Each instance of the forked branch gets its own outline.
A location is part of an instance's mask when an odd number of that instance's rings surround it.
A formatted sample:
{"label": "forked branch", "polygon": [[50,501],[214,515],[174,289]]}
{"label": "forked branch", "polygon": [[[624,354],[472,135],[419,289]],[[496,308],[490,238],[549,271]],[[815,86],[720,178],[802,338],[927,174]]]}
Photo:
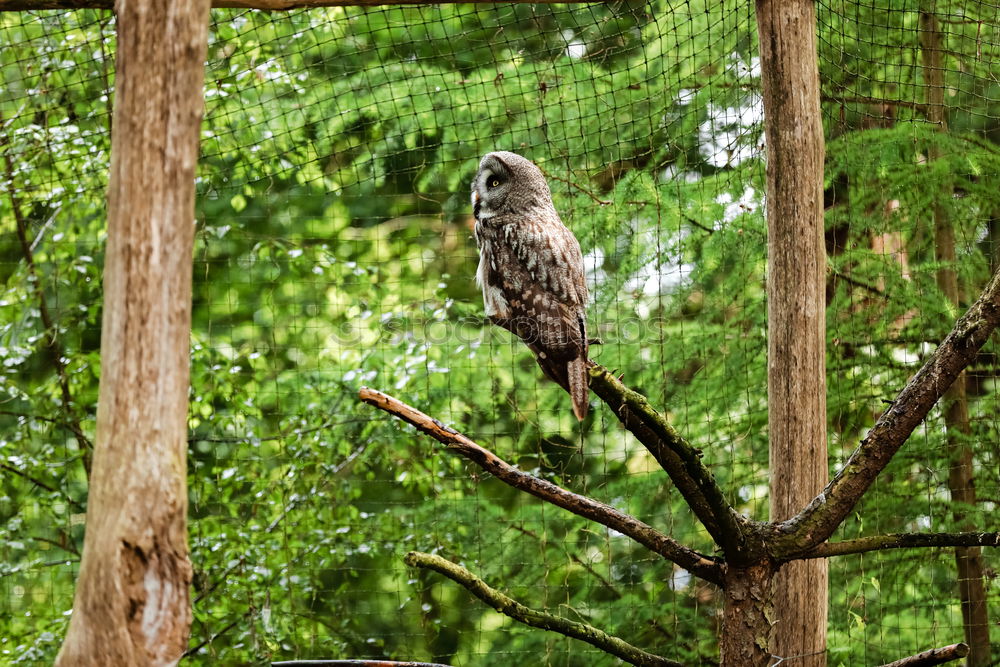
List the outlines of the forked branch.
{"label": "forked branch", "polygon": [[848,515],[873,482],[962,371],[973,361],[1000,321],[1000,271],[998,271],[976,301],[956,323],[953,329],[880,417],[842,468],[819,495],[798,515],[776,526],[774,538],[780,557],[799,557],[829,538]]}
{"label": "forked branch", "polygon": [[595,627],[527,607],[487,584],[481,579],[464,567],[436,555],[418,552],[408,552],[403,560],[409,566],[431,569],[458,583],[475,596],[499,612],[526,625],[559,633],[588,643],[631,664],[644,666],[681,667],[680,663],[649,653]]}
{"label": "forked branch", "polygon": [[515,488],[628,536],[645,547],[703,579],[718,584],[722,581],[719,562],[685,546],[637,519],[598,501],[568,491],[551,482],[535,477],[512,466],[462,434],[395,398],[364,386],[359,393],[361,400],[405,421],[470,460],[501,481]]}

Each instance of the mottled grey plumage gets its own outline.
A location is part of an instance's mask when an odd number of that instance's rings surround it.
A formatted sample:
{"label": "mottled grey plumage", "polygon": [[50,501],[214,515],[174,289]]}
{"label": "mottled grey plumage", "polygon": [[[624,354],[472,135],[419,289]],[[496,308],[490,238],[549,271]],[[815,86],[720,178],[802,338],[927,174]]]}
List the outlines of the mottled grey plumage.
{"label": "mottled grey plumage", "polygon": [[477,280],[483,291],[486,314],[493,322],[519,336],[534,353],[542,371],[570,393],[576,418],[583,420],[588,410],[587,339],[585,313],[588,296],[580,247],[572,232],[563,224],[554,208],[549,188],[538,166],[517,154],[501,151],[484,155],[472,186],[472,202],[476,221],[475,233],[480,252]]}

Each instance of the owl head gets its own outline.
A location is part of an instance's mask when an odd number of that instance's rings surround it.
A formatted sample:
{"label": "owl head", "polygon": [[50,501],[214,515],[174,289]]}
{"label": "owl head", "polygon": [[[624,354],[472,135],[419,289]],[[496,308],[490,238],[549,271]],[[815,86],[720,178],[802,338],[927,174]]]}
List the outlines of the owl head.
{"label": "owl head", "polygon": [[490,152],[483,157],[472,185],[472,200],[474,215],[477,220],[486,220],[499,214],[517,214],[546,206],[551,207],[551,193],[543,175],[536,165],[522,156],[506,151]]}

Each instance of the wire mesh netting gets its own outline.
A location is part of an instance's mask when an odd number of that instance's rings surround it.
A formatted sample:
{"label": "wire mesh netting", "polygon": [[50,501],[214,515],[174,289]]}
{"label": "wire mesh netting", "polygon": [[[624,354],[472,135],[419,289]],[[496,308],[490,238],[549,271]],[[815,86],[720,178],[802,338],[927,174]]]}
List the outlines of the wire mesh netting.
{"label": "wire mesh netting", "polygon": [[[556,207],[583,246],[591,293],[590,328],[603,342],[590,355],[648,397],[703,454],[735,505],[753,518],[767,519],[766,252],[762,110],[754,8],[747,3],[650,2],[312,9],[284,14],[222,9],[212,13],[197,201],[189,465],[194,614],[189,662],[234,664],[298,657],[429,659],[452,664],[612,664],[614,660],[586,644],[520,627],[437,575],[403,565],[407,550],[430,551],[455,560],[524,603],[599,627],[659,654],[693,664],[717,661],[718,593],[620,535],[511,491],[417,433],[357,402],[362,384],[384,390],[453,426],[519,467],[628,512],[706,553],[713,544],[651,457],[594,398],[591,417],[577,425],[566,393],[544,378],[524,345],[483,318],[468,186],[484,152],[512,149],[537,162],[549,181]],[[831,469],[836,469],[997,266],[1000,13],[995,5],[969,1],[936,4],[832,2],[818,4],[821,81],[827,137],[828,387]],[[110,12],[0,13],[2,141],[0,402],[0,654],[6,663],[51,663],[68,620],[82,539],[97,392],[106,179],[114,76],[114,21]],[[988,347],[967,375],[964,419],[950,407],[932,413],[837,535],[994,528],[999,485],[995,352]],[[952,549],[849,555],[831,561],[830,663],[874,664],[964,638],[958,573]],[[995,553],[986,551],[984,583],[992,624],[1000,613]],[[979,496],[957,500],[967,472]],[[949,271],[959,289],[958,306],[949,295]]]}

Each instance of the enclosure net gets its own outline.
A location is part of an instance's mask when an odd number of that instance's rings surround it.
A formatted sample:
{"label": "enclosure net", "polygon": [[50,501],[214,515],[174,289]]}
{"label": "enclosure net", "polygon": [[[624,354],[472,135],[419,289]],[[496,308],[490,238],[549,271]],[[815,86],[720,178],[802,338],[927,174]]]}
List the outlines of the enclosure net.
{"label": "enclosure net", "polygon": [[[439,576],[401,563],[408,550],[440,553],[528,605],[597,626],[661,655],[692,664],[717,660],[718,593],[622,536],[519,494],[357,399],[361,385],[382,389],[459,430],[518,467],[629,512],[694,548],[711,552],[711,542],[649,455],[592,396],[592,416],[578,425],[564,392],[544,378],[525,346],[483,319],[468,187],[483,153],[511,149],[536,161],[547,177],[556,207],[583,246],[591,296],[592,357],[645,395],[698,447],[739,510],[767,519],[767,438],[764,165],[759,59],[751,4],[662,2],[317,9],[286,14],[213,10],[197,202],[189,466],[194,615],[189,661],[228,664],[304,657],[426,659],[452,664],[611,664],[614,660],[586,644],[516,625]],[[837,467],[982,286],[997,262],[1000,13],[986,2],[893,5],[831,1],[818,5],[822,87],[827,138],[828,367],[831,470]],[[89,451],[94,432],[114,37],[110,12],[0,13],[2,141],[0,403],[0,656],[12,663],[51,663],[66,626],[82,541]],[[989,347],[967,376],[967,424],[938,410],[908,443],[837,536],[989,527],[1000,489],[994,352]],[[954,555],[949,549],[848,556],[831,561],[830,664],[875,664],[964,638]],[[965,461],[979,493],[974,503],[952,500]],[[957,270],[961,303],[953,305],[941,286],[945,271]],[[990,618],[1000,616],[1000,595],[986,578]],[[950,228],[955,259],[941,253]]]}

